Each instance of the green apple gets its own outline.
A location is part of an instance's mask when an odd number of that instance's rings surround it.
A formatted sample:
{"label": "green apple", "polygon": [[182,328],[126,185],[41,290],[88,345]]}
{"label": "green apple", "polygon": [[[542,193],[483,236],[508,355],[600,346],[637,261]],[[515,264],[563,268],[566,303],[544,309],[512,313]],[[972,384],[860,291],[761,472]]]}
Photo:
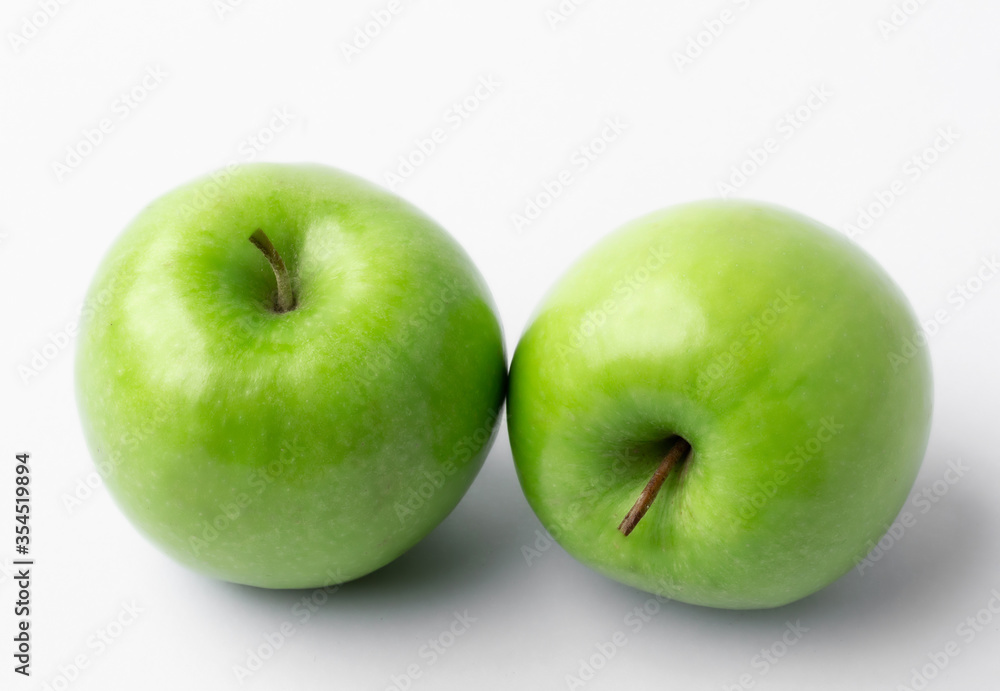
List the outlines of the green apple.
{"label": "green apple", "polygon": [[506,363],[499,318],[486,284],[460,246],[433,221],[396,196],[343,172],[321,166],[257,164],[226,170],[173,191],[147,207],[114,244],[92,284],[89,300],[102,306],[81,326],[76,367],[78,404],[86,440],[111,493],[129,519],[155,544],[184,564],[221,579],[271,588],[317,587],[360,577],[390,562],[423,538],[454,508],[477,474],[493,441],[506,386]]}
{"label": "green apple", "polygon": [[902,292],[870,257],[839,234],[807,218],[779,208],[748,202],[701,202],[657,212],[633,222],[606,238],[572,267],[538,308],[518,345],[511,366],[507,424],[519,478],[530,505],[556,540],[578,560],[623,583],[685,602],[725,608],[767,608],[791,602],[821,589],[849,570],[888,528],[910,492],[927,444],[932,405],[932,383],[927,349],[913,347],[921,331]]}

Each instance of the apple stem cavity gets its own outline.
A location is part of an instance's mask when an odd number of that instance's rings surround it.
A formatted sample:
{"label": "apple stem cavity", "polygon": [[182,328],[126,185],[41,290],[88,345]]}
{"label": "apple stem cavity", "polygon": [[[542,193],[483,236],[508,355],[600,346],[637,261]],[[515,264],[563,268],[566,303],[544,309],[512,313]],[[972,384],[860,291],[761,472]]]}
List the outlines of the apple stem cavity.
{"label": "apple stem cavity", "polygon": [[283,260],[268,237],[261,229],[257,229],[248,239],[265,255],[273,270],[276,279],[277,289],[277,299],[274,309],[281,314],[290,311],[295,308],[295,297],[288,271]]}
{"label": "apple stem cavity", "polygon": [[672,469],[686,458],[691,448],[690,444],[682,437],[676,436],[672,446],[657,468],[635,503],[618,527],[619,531],[625,536],[629,536],[641,519],[645,515]]}

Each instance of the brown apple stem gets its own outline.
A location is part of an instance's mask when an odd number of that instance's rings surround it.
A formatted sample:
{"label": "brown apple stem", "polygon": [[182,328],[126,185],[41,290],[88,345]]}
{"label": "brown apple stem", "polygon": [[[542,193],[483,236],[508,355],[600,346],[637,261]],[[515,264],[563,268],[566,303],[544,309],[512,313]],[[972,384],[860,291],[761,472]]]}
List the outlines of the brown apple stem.
{"label": "brown apple stem", "polygon": [[659,492],[665,480],[673,468],[686,457],[691,448],[689,443],[683,438],[679,436],[674,439],[673,445],[662,460],[635,503],[617,528],[627,537],[631,533],[647,511]]}
{"label": "brown apple stem", "polygon": [[270,240],[262,229],[258,229],[248,238],[265,255],[273,270],[276,279],[277,289],[277,302],[275,309],[280,313],[288,312],[295,307],[295,297],[289,275],[285,264]]}

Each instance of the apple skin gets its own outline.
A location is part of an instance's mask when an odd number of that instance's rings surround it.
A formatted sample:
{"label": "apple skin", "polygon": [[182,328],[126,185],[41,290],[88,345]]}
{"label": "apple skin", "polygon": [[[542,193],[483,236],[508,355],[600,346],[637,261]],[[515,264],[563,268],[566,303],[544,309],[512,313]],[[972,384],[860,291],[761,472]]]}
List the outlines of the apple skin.
{"label": "apple skin", "polygon": [[[775,607],[798,600],[832,583],[865,555],[893,521],[915,481],[929,435],[933,384],[926,348],[911,349],[920,328],[903,294],[874,260],[836,232],[794,212],[757,203],[709,201],[679,206],[642,217],[610,235],[572,266],[540,305],[520,340],[511,365],[507,424],[519,479],[529,503],[547,530],[574,558],[623,583],[684,602],[733,609]],[[688,459],[673,470],[646,514],[627,538],[616,529],[665,455],[671,435],[682,435],[693,447]]]}
{"label": "apple skin", "polygon": [[[358,578],[396,559],[440,523],[467,491],[492,445],[506,388],[506,363],[500,323],[489,290],[468,256],[444,230],[402,199],[347,173],[315,165],[252,164],[178,188],[147,207],[114,244],[92,284],[87,303],[103,305],[81,327],[76,366],[78,405],[88,446],[111,494],[132,523],[165,552],[192,568],[220,579],[269,588],[319,587]],[[265,231],[288,267],[296,288],[297,308],[283,314],[272,310],[277,283],[269,262],[247,238],[258,227]]]}

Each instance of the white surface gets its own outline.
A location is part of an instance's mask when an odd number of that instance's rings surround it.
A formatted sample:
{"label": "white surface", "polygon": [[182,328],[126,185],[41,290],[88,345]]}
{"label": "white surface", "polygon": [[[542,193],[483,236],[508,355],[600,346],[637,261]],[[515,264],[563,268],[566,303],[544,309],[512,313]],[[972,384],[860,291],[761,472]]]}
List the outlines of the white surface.
{"label": "white surface", "polygon": [[[628,639],[585,688],[732,689],[746,673],[756,689],[896,689],[952,639],[961,651],[927,688],[988,688],[998,676],[999,613],[970,640],[955,628],[988,605],[1000,583],[1000,428],[997,415],[1000,278],[960,305],[955,293],[998,248],[1000,5],[988,1],[904,3],[916,13],[888,39],[878,29],[895,8],[892,1],[585,2],[553,30],[544,13],[559,2],[401,0],[402,10],[354,61],[345,60],[340,45],[388,1],[294,2],[247,0],[220,19],[213,0],[68,2],[16,53],[9,39],[45,2],[6,0],[1,11],[0,249],[3,304],[0,507],[0,564],[12,557],[13,453],[31,450],[35,476],[34,676],[27,682],[11,672],[14,588],[6,575],[0,588],[0,689],[141,689],[213,688],[385,689],[413,663],[421,673],[411,689],[558,689],[618,630]],[[377,181],[435,127],[446,128],[446,141],[397,190],[446,226],[471,253],[494,290],[512,349],[535,303],[576,256],[623,221],[665,205],[719,194],[717,183],[770,136],[778,149],[738,193],[787,205],[841,229],[897,177],[905,191],[859,242],[894,275],[923,319],[946,318],[931,340],[936,381],[936,410],[930,447],[916,489],[932,488],[955,459],[969,468],[926,512],[911,502],[917,520],[869,571],[851,573],[823,592],[777,611],[730,612],[667,603],[637,631],[625,618],[650,597],[602,578],[552,546],[529,565],[521,551],[535,542],[540,527],[518,489],[504,430],[472,490],[451,517],[422,544],[378,574],[342,588],[305,624],[291,610],[304,593],[259,591],[206,580],[172,563],[132,530],[102,488],[71,512],[63,500],[93,474],[72,398],[72,339],[59,336],[77,315],[96,264],[121,229],[148,201],[194,176],[247,157],[246,139],[268,124],[276,107],[293,117],[258,159],[325,162]],[[572,168],[573,185],[521,233],[510,218],[564,168]],[[241,687],[232,668],[288,620],[295,635]],[[680,72],[672,55],[726,8],[734,19],[694,63]],[[111,132],[77,169],[59,179],[52,165],[104,118],[111,118]],[[585,172],[574,166],[574,151],[600,133],[607,117],[628,127]],[[908,159],[933,143],[941,127],[960,136],[918,180],[903,171]],[[420,648],[465,611],[476,621],[432,664]],[[143,611],[105,651],[91,640],[134,601]],[[767,670],[755,655],[779,642],[789,620],[809,630]],[[473,95],[482,76],[501,85],[455,128],[452,103]],[[133,111],[115,101],[157,66],[167,74]],[[830,93],[789,138],[779,120],[804,105],[814,87]],[[62,344],[39,375],[23,381],[17,370],[53,337]],[[80,654],[89,665],[66,687],[55,677]]]}

